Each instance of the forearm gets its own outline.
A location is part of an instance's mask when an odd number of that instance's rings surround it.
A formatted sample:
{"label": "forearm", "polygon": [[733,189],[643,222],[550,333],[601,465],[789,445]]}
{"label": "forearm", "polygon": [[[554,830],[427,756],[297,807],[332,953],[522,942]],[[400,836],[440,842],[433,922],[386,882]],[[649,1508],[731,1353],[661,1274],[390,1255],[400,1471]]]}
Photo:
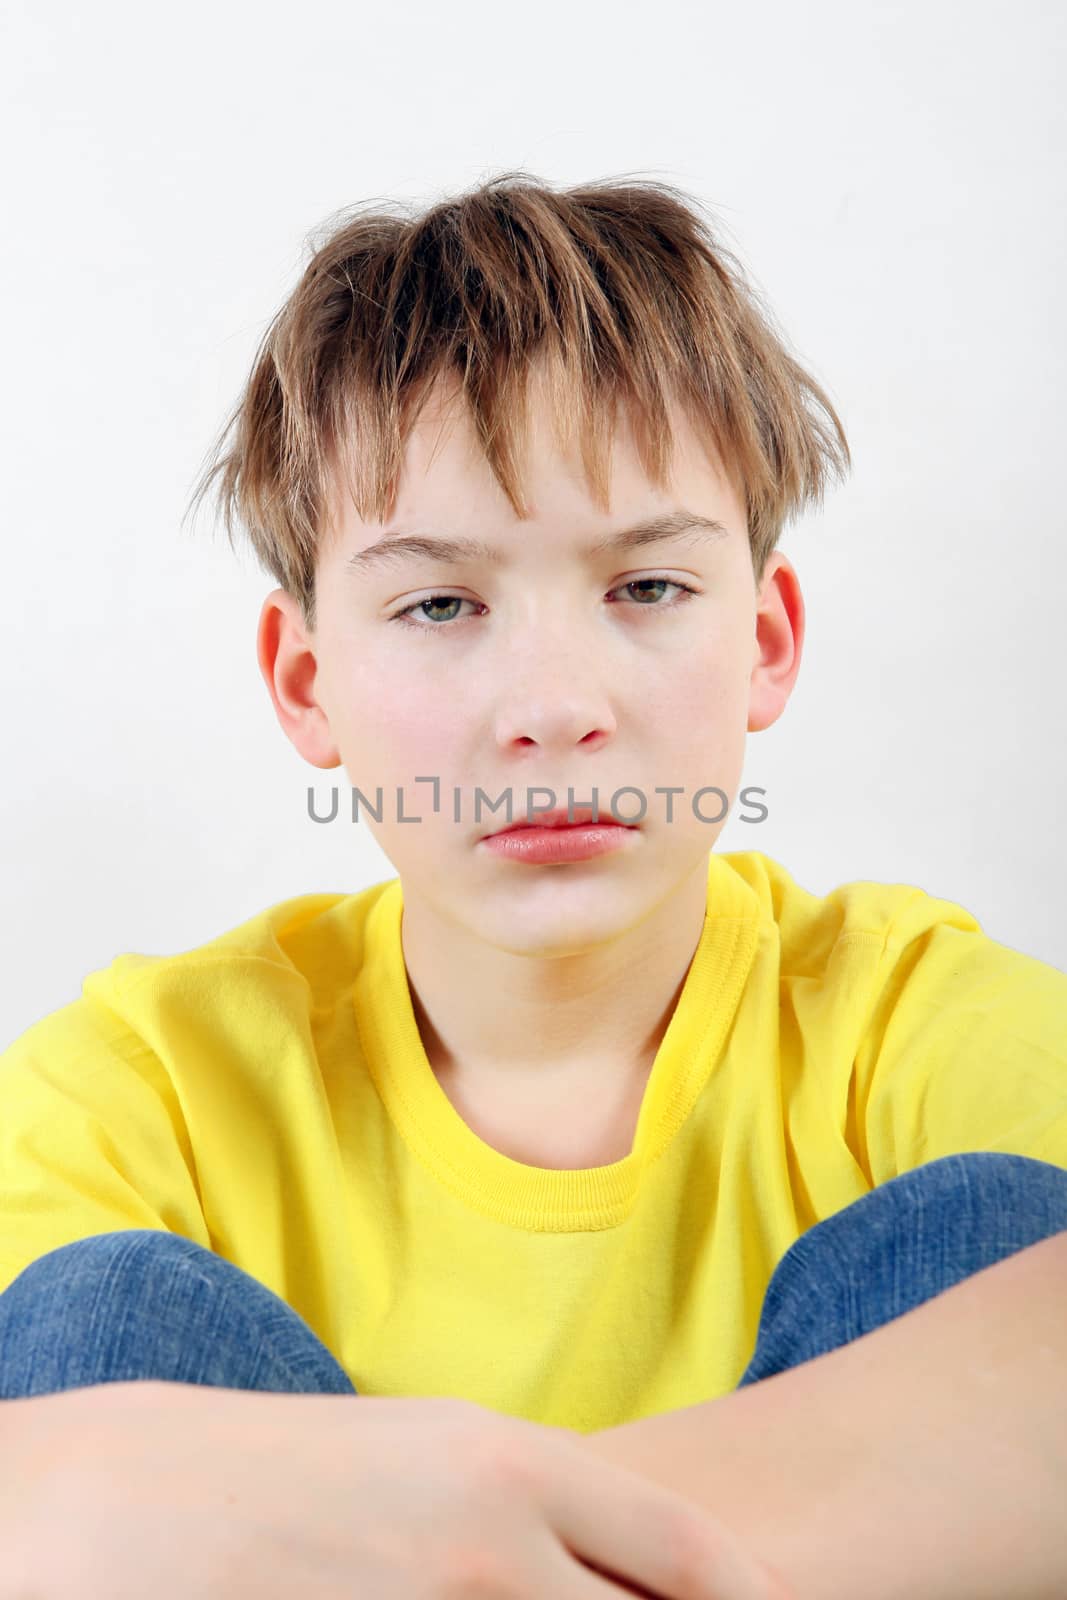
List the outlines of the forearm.
{"label": "forearm", "polygon": [[691,1498],[745,1538],[753,1552],[779,1570],[804,1600],[1063,1600],[1067,1587],[1067,1235],[1062,1233],[1009,1257],[849,1345],[714,1401],[582,1436],[587,1448]]}
{"label": "forearm", "polygon": [[36,1568],[36,1556],[27,1535],[44,1478],[58,1455],[59,1426],[73,1414],[76,1425],[95,1389],[83,1388],[34,1396],[0,1400],[0,1600],[11,1600],[43,1593]]}

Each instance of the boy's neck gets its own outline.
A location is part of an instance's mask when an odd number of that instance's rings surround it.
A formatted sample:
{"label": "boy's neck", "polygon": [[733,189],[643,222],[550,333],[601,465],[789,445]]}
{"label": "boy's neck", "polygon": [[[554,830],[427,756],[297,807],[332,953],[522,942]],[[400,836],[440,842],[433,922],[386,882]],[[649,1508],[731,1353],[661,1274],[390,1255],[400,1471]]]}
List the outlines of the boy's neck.
{"label": "boy's neck", "polygon": [[439,917],[421,898],[404,896],[402,944],[415,1017],[428,1059],[439,1079],[458,1091],[529,1109],[555,1102],[563,1091],[571,1104],[576,1090],[598,1098],[641,1093],[679,998],[702,933],[707,895],[707,858],[670,897],[612,943],[566,959],[566,983],[560,982],[563,964],[498,950]]}

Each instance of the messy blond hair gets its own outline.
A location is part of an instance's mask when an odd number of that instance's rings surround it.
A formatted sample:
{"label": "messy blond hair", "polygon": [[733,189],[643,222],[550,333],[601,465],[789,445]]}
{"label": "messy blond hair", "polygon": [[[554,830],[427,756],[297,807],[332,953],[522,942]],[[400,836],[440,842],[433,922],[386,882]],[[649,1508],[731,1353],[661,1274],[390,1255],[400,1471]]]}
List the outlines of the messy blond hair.
{"label": "messy blond hair", "polygon": [[198,507],[215,478],[231,548],[235,522],[243,525],[260,562],[298,602],[309,629],[315,628],[315,567],[339,463],[360,519],[384,523],[392,516],[406,439],[436,378],[452,382],[466,401],[488,463],[519,519],[526,516],[519,461],[525,446],[528,379],[538,357],[551,376],[557,437],[577,439],[594,501],[606,511],[610,444],[618,402],[626,404],[644,472],[663,488],[674,449],[666,401],[675,396],[743,494],[757,583],[788,519],[822,498],[829,474],[843,479],[852,463],[842,425],[824,390],[793,356],[742,269],[689,197],[665,182],[604,180],[562,190],[522,173],[508,172],[415,214],[395,201],[378,210],[356,208],[319,243],[295,289],[266,329],[240,401],[219,436],[191,502]]}

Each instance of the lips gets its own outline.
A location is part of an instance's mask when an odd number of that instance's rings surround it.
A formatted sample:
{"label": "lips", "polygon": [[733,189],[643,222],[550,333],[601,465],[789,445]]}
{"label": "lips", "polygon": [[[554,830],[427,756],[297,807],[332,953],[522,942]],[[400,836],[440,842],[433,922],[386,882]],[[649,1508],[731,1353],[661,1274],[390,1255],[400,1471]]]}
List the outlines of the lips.
{"label": "lips", "polygon": [[570,811],[565,807],[549,812],[536,814],[531,821],[508,825],[490,832],[483,837],[490,837],[500,833],[514,833],[536,829],[555,829],[590,825],[628,827],[637,825],[620,823],[611,815],[610,809],[599,808],[600,816],[594,816],[593,807],[575,805]]}

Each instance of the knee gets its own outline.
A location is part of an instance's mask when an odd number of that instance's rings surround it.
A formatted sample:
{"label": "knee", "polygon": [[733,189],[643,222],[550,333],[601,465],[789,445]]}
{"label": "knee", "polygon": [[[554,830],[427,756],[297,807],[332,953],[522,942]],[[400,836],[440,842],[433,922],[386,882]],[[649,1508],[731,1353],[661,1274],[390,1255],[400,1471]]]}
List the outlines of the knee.
{"label": "knee", "polygon": [[902,1204],[936,1202],[953,1211],[959,1219],[970,1218],[972,1225],[1000,1238],[1004,1244],[1020,1248],[1067,1229],[1067,1169],[1045,1161],[1009,1152],[975,1151],[948,1154],[905,1172],[881,1187],[880,1192]]}
{"label": "knee", "polygon": [[796,1302],[816,1295],[824,1315],[834,1310],[850,1325],[858,1319],[857,1302],[862,1297],[895,1306],[894,1315],[971,1274],[1067,1228],[1067,1169],[1012,1153],[979,1151],[950,1154],[896,1175],[801,1235],[777,1266],[767,1293],[770,1302]]}
{"label": "knee", "polygon": [[1,1400],[103,1383],[146,1379],[237,1388],[296,1389],[310,1332],[272,1292],[219,1255],[189,1239],[166,1230],[132,1229],[94,1235],[69,1242],[30,1263],[0,1297]]}
{"label": "knee", "polygon": [[950,1154],[896,1175],[801,1234],[776,1265],[764,1297],[756,1350],[741,1383],[748,1384],[845,1344],[923,1303],[966,1277],[1052,1235],[1067,1231],[1067,1168],[1011,1153],[978,1151]]}
{"label": "knee", "polygon": [[157,1229],[131,1229],[106,1232],[71,1241],[48,1252],[29,1264],[9,1287],[28,1279],[38,1288],[45,1282],[61,1281],[66,1285],[93,1280],[106,1272],[109,1283],[130,1275],[140,1280],[160,1267],[170,1272],[178,1264],[194,1265],[206,1270],[218,1259],[211,1251],[184,1236]]}

